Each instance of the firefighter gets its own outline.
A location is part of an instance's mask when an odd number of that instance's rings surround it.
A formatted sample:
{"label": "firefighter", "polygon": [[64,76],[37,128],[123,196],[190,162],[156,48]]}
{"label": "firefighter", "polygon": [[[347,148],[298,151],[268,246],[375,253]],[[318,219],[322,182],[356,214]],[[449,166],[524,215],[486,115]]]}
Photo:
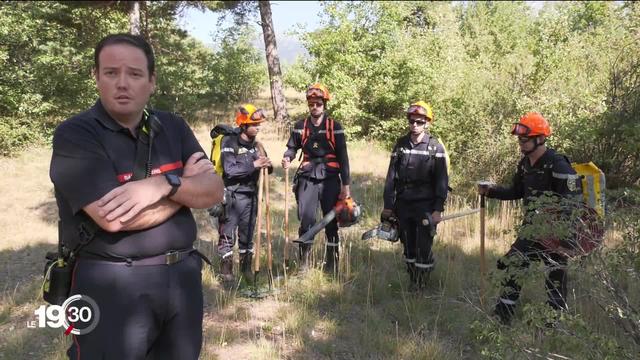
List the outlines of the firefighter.
{"label": "firefighter", "polygon": [[[303,234],[316,223],[316,210],[319,204],[324,216],[336,205],[338,199],[350,198],[350,179],[349,162],[344,132],[340,123],[329,117],[326,111],[326,106],[330,98],[329,90],[319,82],[310,86],[306,92],[309,113],[308,117],[295,123],[290,136],[282,161],[283,168],[288,168],[292,159],[294,159],[298,150],[302,150],[302,162],[294,178],[294,191],[298,205],[298,217],[301,222],[299,230],[299,236]],[[325,227],[326,243],[326,254],[323,268],[325,272],[336,273],[339,255],[338,248],[339,244],[338,227],[336,218]],[[299,251],[300,268],[304,271],[308,268],[310,252],[312,244],[300,244]]]}
{"label": "firefighter", "polygon": [[241,272],[247,279],[251,273],[251,267],[253,252],[253,231],[256,221],[258,203],[257,194],[257,186],[260,170],[267,167],[270,174],[273,169],[271,162],[266,153],[261,153],[261,148],[256,139],[262,122],[266,120],[265,112],[251,104],[244,104],[238,108],[236,115],[236,123],[240,129],[240,134],[236,136],[226,136],[222,139],[221,148],[221,160],[224,169],[223,178],[228,200],[224,208],[224,213],[220,219],[218,253],[221,258],[221,272],[223,283],[228,286],[234,282],[233,271],[233,249],[237,233]]}
{"label": "firefighter", "polygon": [[432,249],[435,225],[440,221],[448,191],[448,176],[446,154],[443,145],[427,131],[434,119],[431,106],[423,101],[419,101],[410,105],[406,113],[409,124],[409,133],[397,140],[392,152],[384,189],[384,209],[381,215],[382,222],[394,216],[398,220],[400,237],[404,250],[404,257],[409,275],[411,291],[424,288],[428,274],[433,270],[435,264]]}
{"label": "firefighter", "polygon": [[[523,157],[518,164],[512,185],[508,187],[479,185],[478,190],[481,195],[502,200],[510,200],[523,199],[525,210],[523,225],[531,224],[532,217],[539,213],[535,200],[547,194],[552,194],[556,199],[567,198],[574,199],[581,194],[581,185],[579,179],[567,158],[545,145],[546,140],[552,133],[549,123],[539,112],[528,112],[512,127],[511,134],[516,136]],[[508,324],[512,318],[521,288],[513,270],[522,270],[528,267],[531,261],[543,261],[547,268],[548,272],[545,284],[548,297],[548,303],[553,309],[566,310],[566,269],[567,259],[564,255],[549,251],[538,241],[519,234],[517,238],[505,256],[497,262],[497,268],[505,273],[505,278],[502,283],[502,292],[493,311],[503,323]]]}
{"label": "firefighter", "polygon": [[50,174],[59,211],[60,246],[73,252],[75,259],[70,294],[93,299],[101,315],[99,319],[89,316],[95,328],[89,333],[74,335],[66,354],[71,359],[101,359],[198,359],[202,345],[203,295],[201,270],[203,257],[193,246],[197,238],[197,225],[190,208],[208,208],[222,200],[223,184],[186,121],[175,114],[146,107],[156,86],[155,56],[151,45],[141,36],[121,33],[107,35],[96,45],[94,53],[94,75],[99,98],[92,107],[62,122],[54,133]]}

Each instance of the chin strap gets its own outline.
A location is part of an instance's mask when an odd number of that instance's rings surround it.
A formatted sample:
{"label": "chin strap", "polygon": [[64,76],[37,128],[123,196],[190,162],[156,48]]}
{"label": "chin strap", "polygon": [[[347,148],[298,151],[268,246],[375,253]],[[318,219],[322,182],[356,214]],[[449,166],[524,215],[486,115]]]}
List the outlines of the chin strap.
{"label": "chin strap", "polygon": [[536,136],[533,140],[535,141],[535,145],[532,150],[528,151],[523,151],[523,153],[526,157],[527,156],[535,151],[540,146],[545,144],[546,140],[547,139],[544,139],[540,142],[538,142],[539,136]]}

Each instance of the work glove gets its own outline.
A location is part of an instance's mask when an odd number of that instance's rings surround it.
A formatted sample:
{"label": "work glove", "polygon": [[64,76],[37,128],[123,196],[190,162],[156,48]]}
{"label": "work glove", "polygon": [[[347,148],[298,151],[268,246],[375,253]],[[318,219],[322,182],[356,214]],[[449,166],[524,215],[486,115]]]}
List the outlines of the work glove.
{"label": "work glove", "polygon": [[220,204],[217,204],[207,210],[210,216],[218,218],[219,217],[223,214],[224,209],[224,205]]}

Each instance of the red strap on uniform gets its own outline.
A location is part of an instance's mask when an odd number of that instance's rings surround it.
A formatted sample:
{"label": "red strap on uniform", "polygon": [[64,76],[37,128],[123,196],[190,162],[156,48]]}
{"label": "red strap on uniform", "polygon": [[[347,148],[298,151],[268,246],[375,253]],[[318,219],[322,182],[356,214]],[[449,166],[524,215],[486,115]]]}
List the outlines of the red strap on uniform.
{"label": "red strap on uniform", "polygon": [[335,150],[335,141],[334,124],[334,120],[328,117],[327,121],[326,132],[326,136],[329,143],[333,150]]}
{"label": "red strap on uniform", "polygon": [[[334,120],[330,118],[326,118],[326,129],[325,133],[328,143],[335,152],[335,139],[334,124]],[[310,133],[310,129],[308,125],[309,117],[304,122],[302,136],[302,148],[308,140]],[[336,168],[340,168],[339,162],[333,161],[329,161],[325,163],[328,166]],[[301,166],[304,166],[309,163],[309,158],[307,154],[303,152],[303,161]],[[335,154],[328,154],[323,157],[326,159],[335,159],[337,158]]]}
{"label": "red strap on uniform", "polygon": [[[340,168],[340,164],[337,162],[331,161],[333,162],[326,162],[325,164],[330,167],[335,168]],[[301,165],[301,166],[305,166],[311,162],[307,161],[303,161]]]}
{"label": "red strap on uniform", "polygon": [[302,147],[304,147],[304,146],[308,140],[309,134],[309,130],[310,132],[308,125],[308,117],[304,122],[302,136]]}
{"label": "red strap on uniform", "polygon": [[[184,164],[180,160],[175,162],[162,165],[156,168],[152,169],[151,175],[156,175],[169,172],[170,171],[182,168]],[[117,177],[118,181],[122,184],[130,180],[134,173],[130,172],[128,173],[118,174]]]}

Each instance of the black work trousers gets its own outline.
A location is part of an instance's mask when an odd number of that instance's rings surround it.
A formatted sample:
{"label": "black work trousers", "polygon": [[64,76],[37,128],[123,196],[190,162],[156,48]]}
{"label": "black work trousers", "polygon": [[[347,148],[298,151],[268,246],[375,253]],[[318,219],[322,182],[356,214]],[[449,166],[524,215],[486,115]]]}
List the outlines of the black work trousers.
{"label": "black work trousers", "polygon": [[[302,176],[298,177],[296,187],[296,197],[298,204],[298,218],[301,223],[298,233],[302,235],[312,227],[317,222],[316,213],[319,204],[320,205],[323,216],[330,212],[336,204],[341,190],[341,185],[340,178],[336,175],[321,180]],[[333,219],[325,228],[328,247],[337,247],[339,243],[338,228],[337,220]]]}
{"label": "black work trousers", "polygon": [[505,277],[502,283],[502,292],[499,299],[498,305],[508,309],[512,312],[520,295],[521,287],[518,277],[518,273],[529,267],[532,261],[543,261],[547,269],[545,285],[548,298],[548,304],[555,309],[566,309],[567,281],[567,276],[566,272],[567,260],[565,256],[559,254],[546,251],[539,243],[519,237],[514,243],[506,255],[497,262],[497,268],[506,272]]}
{"label": "black work trousers", "polygon": [[195,252],[185,259],[172,265],[129,265],[122,263],[80,259],[76,263],[73,274],[72,294],[87,295],[96,301],[100,311],[100,319],[96,328],[88,334],[80,335],[73,335],[73,342],[67,352],[70,359],[104,359],[108,360],[161,359],[198,359],[202,341],[203,299],[201,276],[202,260]]}
{"label": "black work trousers", "polygon": [[238,246],[240,254],[253,253],[253,234],[255,226],[257,213],[257,195],[253,192],[234,192],[230,197],[229,203],[225,205],[225,215],[221,217],[218,229],[219,233],[218,254],[224,259],[233,255],[233,248],[235,244],[236,234],[237,229]]}
{"label": "black work trousers", "polygon": [[409,266],[413,265],[419,271],[432,271],[434,264],[432,253],[432,247],[436,226],[432,226],[422,223],[427,216],[433,212],[433,200],[420,200],[398,199],[396,202],[394,211],[398,219],[400,239],[403,244],[405,261]]}

